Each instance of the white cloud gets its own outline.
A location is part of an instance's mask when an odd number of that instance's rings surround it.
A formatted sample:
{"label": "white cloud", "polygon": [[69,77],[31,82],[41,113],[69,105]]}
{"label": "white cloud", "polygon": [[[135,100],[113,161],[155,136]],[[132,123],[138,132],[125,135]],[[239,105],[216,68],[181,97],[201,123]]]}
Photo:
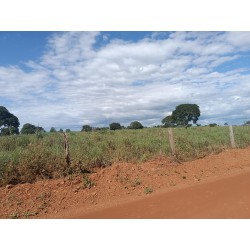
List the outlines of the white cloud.
{"label": "white cloud", "polygon": [[84,124],[108,126],[109,122],[116,121],[127,125],[134,120],[139,120],[145,125],[156,125],[180,103],[197,103],[201,108],[203,122],[208,120],[220,122],[229,121],[237,118],[239,124],[249,113],[249,96],[250,78],[249,74],[242,74],[244,69],[240,68],[224,72],[217,72],[215,67],[240,58],[239,51],[248,51],[250,32],[237,33],[205,32],[181,32],[171,33],[167,38],[165,34],[153,33],[151,37],[134,42],[129,42],[115,39],[103,46],[95,46],[99,35],[106,41],[111,38],[98,32],[59,32],[50,37],[47,48],[42,57],[35,62],[31,60],[25,64],[31,69],[27,72],[16,66],[6,67],[0,67],[0,86],[9,86],[1,89],[0,97],[9,100],[12,112],[18,116],[22,124],[28,122],[48,128],[52,126],[66,128],[75,126],[79,129]]}
{"label": "white cloud", "polygon": [[245,50],[249,50],[250,38],[250,32],[241,32],[237,31],[239,32],[231,32],[225,33],[225,38],[228,43],[238,48],[240,51]]}

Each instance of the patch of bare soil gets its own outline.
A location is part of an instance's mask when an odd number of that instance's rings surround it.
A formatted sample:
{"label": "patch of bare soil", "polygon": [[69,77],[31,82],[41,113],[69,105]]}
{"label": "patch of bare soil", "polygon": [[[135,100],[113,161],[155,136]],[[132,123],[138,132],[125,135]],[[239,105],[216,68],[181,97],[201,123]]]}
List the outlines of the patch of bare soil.
{"label": "patch of bare soil", "polygon": [[[0,188],[0,218],[102,218],[102,216],[95,216],[93,213],[114,207],[125,206],[124,204],[141,201],[146,202],[147,198],[156,196],[171,191],[178,191],[197,186],[201,183],[213,182],[222,178],[233,176],[250,171],[250,148],[245,149],[236,149],[228,150],[216,155],[211,155],[202,159],[192,161],[183,163],[178,163],[169,158],[159,157],[145,163],[140,164],[124,163],[117,163],[104,169],[96,169],[93,173],[82,176],[72,176],[64,179],[50,180],[43,180],[32,184],[10,185]],[[140,218],[140,216],[125,214],[123,218]],[[152,206],[161,206],[159,202],[154,202]],[[115,218],[114,210],[108,217]],[[176,217],[181,218],[181,212]],[[192,195],[190,192],[185,195]],[[171,198],[168,203],[171,204]],[[147,214],[146,217],[151,218]]]}

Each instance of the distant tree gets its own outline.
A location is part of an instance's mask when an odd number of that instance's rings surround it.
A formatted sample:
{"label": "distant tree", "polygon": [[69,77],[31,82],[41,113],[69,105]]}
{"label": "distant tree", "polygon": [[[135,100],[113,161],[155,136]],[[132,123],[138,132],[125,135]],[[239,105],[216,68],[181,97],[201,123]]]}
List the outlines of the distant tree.
{"label": "distant tree", "polygon": [[162,121],[163,125],[163,127],[175,127],[176,125],[176,124],[173,119],[172,115],[168,115],[170,116],[166,116]]}
{"label": "distant tree", "polygon": [[135,122],[131,122],[130,126],[128,126],[128,129],[143,129],[143,125],[138,121],[133,121]]}
{"label": "distant tree", "polygon": [[228,123],[224,123],[224,126],[228,126]]}
{"label": "distant tree", "polygon": [[56,131],[55,127],[51,127],[50,132],[55,133],[53,132],[57,132]]}
{"label": "distant tree", "polygon": [[36,126],[29,123],[25,123],[27,124],[24,124],[21,130],[21,134],[35,134],[36,132]]}
{"label": "distant tree", "polygon": [[92,131],[92,127],[89,125],[83,125],[81,131],[84,132],[91,132]]}
{"label": "distant tree", "polygon": [[0,134],[2,135],[19,134],[19,130],[18,128],[20,124],[18,118],[7,110],[5,107],[1,106],[0,107]]}
{"label": "distant tree", "polygon": [[[93,127],[93,129],[91,130],[95,131],[99,131],[103,128],[97,127]],[[82,129],[81,131],[83,131]]]}
{"label": "distant tree", "polygon": [[71,130],[70,129],[66,129],[65,132],[69,133]]}
{"label": "distant tree", "polygon": [[117,130],[122,129],[122,125],[121,127],[120,123],[117,123],[116,122],[109,124],[110,131],[111,130]]}
{"label": "distant tree", "polygon": [[109,127],[94,127],[93,126],[92,131],[106,131],[110,129]]}
{"label": "distant tree", "polygon": [[19,134],[19,132],[18,128],[11,126],[7,128],[2,128],[1,131],[0,135],[5,136],[6,135]]}
{"label": "distant tree", "polygon": [[59,132],[62,133],[63,131],[63,129],[60,129]]}
{"label": "distant tree", "polygon": [[246,121],[243,125],[248,126],[250,125],[250,121]]}
{"label": "distant tree", "polygon": [[178,105],[172,113],[172,118],[174,123],[181,126],[186,126],[186,128],[188,124],[191,120],[195,125],[200,115],[200,110],[198,105],[196,104],[180,104],[182,105]]}
{"label": "distant tree", "polygon": [[27,124],[24,124],[20,132],[22,133],[20,134],[29,134],[42,133],[46,132],[42,127],[36,126],[29,123],[25,123]]}
{"label": "distant tree", "polygon": [[219,126],[215,123],[211,123],[213,124],[209,124],[209,127],[214,127]]}
{"label": "distant tree", "polygon": [[44,128],[37,126],[36,128],[36,132],[46,132]]}

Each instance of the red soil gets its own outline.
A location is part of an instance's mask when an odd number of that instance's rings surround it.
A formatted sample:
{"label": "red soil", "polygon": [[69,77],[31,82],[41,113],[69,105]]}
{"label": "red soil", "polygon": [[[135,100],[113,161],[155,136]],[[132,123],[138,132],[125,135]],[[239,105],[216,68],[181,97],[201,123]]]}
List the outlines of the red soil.
{"label": "red soil", "polygon": [[240,149],[228,150],[216,155],[211,155],[203,159],[182,163],[177,163],[168,158],[157,158],[143,164],[118,163],[104,169],[96,169],[95,173],[90,174],[89,179],[96,184],[90,188],[83,188],[82,177],[78,176],[55,180],[44,180],[31,184],[25,184],[0,188],[0,218],[128,218],[250,218],[250,149]]}

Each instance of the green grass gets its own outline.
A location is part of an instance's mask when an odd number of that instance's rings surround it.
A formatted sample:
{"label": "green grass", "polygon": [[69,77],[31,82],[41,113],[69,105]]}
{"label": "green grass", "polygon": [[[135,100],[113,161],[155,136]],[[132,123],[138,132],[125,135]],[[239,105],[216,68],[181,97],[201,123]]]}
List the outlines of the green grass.
{"label": "green grass", "polygon": [[[106,167],[110,165],[114,162],[143,162],[157,156],[170,156],[171,152],[168,137],[168,133],[167,129],[161,128],[146,128],[148,129],[136,130],[101,131],[95,132],[70,132],[68,135],[72,171],[77,174],[81,173],[83,174],[89,171],[94,167]],[[38,179],[58,178],[64,176],[68,173],[65,158],[63,133],[46,133],[41,136],[31,135],[5,136],[0,137],[0,185],[23,183],[28,182],[32,182]],[[193,127],[188,129],[182,128],[177,128],[173,129],[176,149],[176,156],[178,160],[185,161],[200,158],[212,153],[216,153],[220,152],[224,149],[231,148],[228,127]],[[241,149],[250,145],[250,127],[246,126],[235,126],[234,130],[236,146]]]}

